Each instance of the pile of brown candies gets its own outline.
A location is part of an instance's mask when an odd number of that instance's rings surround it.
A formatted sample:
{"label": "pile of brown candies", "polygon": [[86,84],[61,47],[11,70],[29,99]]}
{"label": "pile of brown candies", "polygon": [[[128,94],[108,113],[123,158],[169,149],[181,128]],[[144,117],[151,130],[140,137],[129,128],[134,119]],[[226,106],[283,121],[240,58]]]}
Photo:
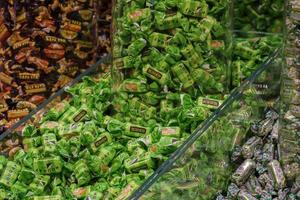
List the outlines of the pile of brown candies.
{"label": "pile of brown candies", "polygon": [[[9,0],[1,0],[0,3],[0,134],[20,119],[28,114],[34,108],[59,89],[71,81],[79,74],[92,65],[97,58],[107,54],[110,49],[109,34],[110,18],[110,7],[108,3],[103,3],[92,0],[47,0],[43,1],[35,0],[21,0],[17,1]],[[106,14],[99,16],[96,15],[96,9]],[[97,44],[101,44],[99,50],[97,50]]]}
{"label": "pile of brown candies", "polygon": [[232,162],[236,163],[240,163],[237,167],[231,178],[232,181],[228,187],[226,197],[221,194],[217,197],[217,200],[232,199],[241,199],[254,200],[258,199],[265,200],[275,199],[280,200],[286,199],[291,200],[300,199],[300,169],[299,164],[294,164],[292,169],[284,170],[280,161],[280,155],[278,151],[279,127],[279,115],[273,110],[271,109],[266,112],[263,120],[253,123],[250,128],[250,136],[248,140],[246,140],[244,144],[240,146],[236,146],[231,157]]}

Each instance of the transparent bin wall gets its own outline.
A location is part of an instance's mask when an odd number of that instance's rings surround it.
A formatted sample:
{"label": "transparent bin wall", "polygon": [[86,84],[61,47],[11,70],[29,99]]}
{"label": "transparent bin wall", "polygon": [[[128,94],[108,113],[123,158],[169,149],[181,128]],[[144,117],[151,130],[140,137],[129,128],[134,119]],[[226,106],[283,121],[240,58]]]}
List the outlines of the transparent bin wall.
{"label": "transparent bin wall", "polygon": [[231,87],[234,88],[238,86],[256,70],[258,65],[264,62],[275,50],[277,48],[283,47],[283,35],[281,34],[250,32],[236,31],[234,31],[233,42],[232,58],[231,65]]}
{"label": "transparent bin wall", "polygon": [[234,18],[233,22],[234,26],[233,26],[235,30],[239,30],[245,32],[253,31],[258,32],[279,33],[283,32],[284,24],[283,18],[284,14],[285,0],[276,0],[272,1],[266,0],[252,1],[246,0],[233,0],[234,5],[233,14]]}
{"label": "transparent bin wall", "polygon": [[261,63],[277,48],[283,47],[284,18],[285,12],[285,0],[280,0],[272,1],[266,0],[254,1],[232,0],[232,17],[233,39],[233,45],[231,67],[231,88],[238,86],[256,69],[256,65]]}
{"label": "transparent bin wall", "polygon": [[107,68],[111,67],[110,61],[110,57],[105,57],[100,60],[93,66],[77,77],[71,82],[51,96],[51,97],[39,105],[36,109],[32,110],[29,114],[14,124],[11,124],[11,127],[0,135],[0,154],[8,156],[10,151],[15,148],[19,147],[23,148],[23,141],[24,137],[23,132],[24,127],[31,125],[35,127],[39,127],[45,119],[44,118],[48,112],[58,112],[66,106],[73,98],[68,91],[72,91],[72,88],[78,84],[84,79],[99,80],[104,76],[107,76]]}
{"label": "transparent bin wall", "polygon": [[0,2],[1,14],[1,18],[0,23],[2,35],[0,40],[1,46],[0,78],[0,92],[1,102],[4,106],[1,110],[0,118],[1,122],[0,133],[6,130],[13,124],[28,114],[32,110],[95,63],[99,57],[106,56],[110,49],[110,34],[109,36],[110,25],[109,16],[107,19],[97,15],[103,12],[104,7],[101,1],[95,1],[91,0],[85,1],[40,1],[36,0],[16,1],[10,1],[4,0]]}
{"label": "transparent bin wall", "polygon": [[237,161],[233,162],[231,158],[234,147],[243,144],[247,139],[254,135],[249,130],[252,123],[260,120],[267,109],[278,109],[279,103],[279,90],[280,86],[278,78],[274,72],[280,72],[281,57],[267,64],[262,66],[249,78],[239,87],[235,90],[232,93],[220,108],[203,123],[199,126],[189,139],[152,175],[146,181],[129,199],[211,199],[216,198],[217,195],[226,189],[232,174],[240,163]]}

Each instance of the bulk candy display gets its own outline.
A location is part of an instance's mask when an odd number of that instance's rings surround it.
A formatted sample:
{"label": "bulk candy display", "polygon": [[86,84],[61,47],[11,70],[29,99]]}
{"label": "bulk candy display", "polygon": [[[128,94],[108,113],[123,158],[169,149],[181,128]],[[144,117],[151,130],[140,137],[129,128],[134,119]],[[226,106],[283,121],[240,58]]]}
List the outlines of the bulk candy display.
{"label": "bulk candy display", "polygon": [[[154,107],[132,99],[128,99],[128,95],[124,92],[114,93],[111,88],[111,79],[108,74],[105,78],[101,78],[96,81],[90,78],[85,78],[83,82],[69,89],[69,93],[74,97],[70,102],[65,101],[50,110],[42,119],[38,126],[29,125],[25,127],[22,134],[24,138],[23,143],[24,150],[19,147],[19,143],[15,144],[19,149],[9,149],[8,154],[13,161],[7,161],[29,172],[31,180],[23,179],[18,170],[14,173],[17,178],[10,180],[14,186],[18,183],[20,190],[14,190],[11,185],[3,189],[3,198],[19,198],[24,195],[29,199],[52,195],[59,199],[79,198],[97,194],[97,199],[107,198],[112,199],[124,199],[147,177],[173,152],[180,146],[187,137],[191,129],[205,119],[216,107],[212,102],[220,102],[212,98],[208,99],[202,97],[197,101],[193,101],[188,94],[182,95],[174,93],[169,93],[166,98],[175,103],[179,101],[176,110],[171,113],[158,110]],[[3,157],[3,164],[4,176],[10,165],[6,164],[7,159]],[[40,179],[44,181],[44,185],[33,185]],[[30,182],[29,189],[23,185]],[[124,96],[118,98],[114,96]]]}
{"label": "bulk candy display", "polygon": [[[241,163],[231,177],[232,181],[229,185],[225,195],[221,194],[216,198],[217,200],[232,199],[296,199],[300,198],[299,194],[300,188],[297,179],[299,179],[300,169],[299,163],[294,163],[293,168],[289,171],[284,171],[279,161],[279,152],[276,150],[279,144],[278,137],[273,137],[275,132],[279,131],[278,123],[279,121],[279,115],[274,110],[270,110],[265,113],[265,119],[258,122],[253,123],[250,128],[252,137],[248,139],[245,143],[240,146],[235,146],[235,149],[233,153],[234,157],[232,159],[237,163]],[[251,156],[243,154],[243,150],[249,147],[249,145],[253,145],[252,154]],[[270,121],[268,129],[259,128],[265,125],[265,121]],[[292,175],[293,177],[292,182],[287,183],[286,177],[290,177]],[[254,138],[254,137],[261,141],[258,144]],[[245,161],[238,161],[243,160]]]}
{"label": "bulk candy display", "polygon": [[229,40],[230,36],[228,14],[230,1],[215,2],[205,1],[193,1],[185,0],[183,1],[170,1],[136,2],[132,1],[127,3],[122,1],[118,1],[115,10],[115,14],[116,22],[114,36],[114,44],[113,56],[115,61],[113,65],[114,69],[119,72],[123,83],[122,82],[119,90],[132,94],[141,96],[141,93],[146,93],[146,87],[148,91],[151,86],[158,88],[154,92],[159,93],[164,92],[179,92],[191,94],[193,99],[201,95],[206,95],[210,94],[219,95],[224,95],[228,90],[229,70],[228,66],[229,44]]}
{"label": "bulk candy display", "polygon": [[[252,200],[283,199],[292,200],[300,198],[299,123],[298,55],[298,17],[299,6],[297,2],[289,1],[287,9],[292,9],[286,20],[287,28],[286,60],[287,64],[281,72],[282,59],[279,48],[283,45],[283,23],[284,1],[180,0],[77,0],[15,1],[5,0],[0,2],[0,95],[0,133],[22,118],[26,116],[52,94],[59,96],[53,102],[10,133],[6,139],[0,142],[0,200],[54,200],[77,199],[93,200],[158,199],[176,199],[223,200],[246,199]],[[90,68],[98,58],[109,58],[113,57],[110,65],[104,62]],[[71,86],[64,87],[76,77],[82,80]],[[95,68],[86,77],[76,76]]]}

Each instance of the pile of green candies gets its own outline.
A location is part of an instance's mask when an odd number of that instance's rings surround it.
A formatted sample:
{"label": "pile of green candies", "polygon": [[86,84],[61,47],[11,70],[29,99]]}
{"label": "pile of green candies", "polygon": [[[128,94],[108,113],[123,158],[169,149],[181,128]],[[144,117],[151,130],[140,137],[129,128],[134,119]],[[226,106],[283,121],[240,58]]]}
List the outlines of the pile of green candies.
{"label": "pile of green candies", "polygon": [[115,59],[113,65],[114,69],[119,70],[122,83],[119,90],[143,98],[148,98],[150,92],[159,94],[170,91],[175,92],[182,92],[189,93],[193,98],[202,94],[223,94],[227,91],[228,75],[228,44],[227,44],[230,33],[228,26],[230,20],[227,20],[229,4],[229,0],[222,1],[168,0],[153,1],[147,0],[138,0],[134,1],[119,1],[116,6],[115,10],[116,20],[116,28],[114,38],[114,42],[113,55]]}
{"label": "pile of green candies", "polygon": [[[0,199],[50,200],[69,199],[125,199],[172,153],[178,148],[189,135],[192,129],[201,123],[221,102],[217,100],[200,97],[194,102],[188,94],[180,94],[168,93],[168,100],[177,103],[179,108],[159,110],[133,98],[121,101],[118,97],[124,93],[114,93],[111,88],[111,78],[109,74],[97,81],[91,78],[85,78],[82,82],[67,90],[73,97],[70,102],[64,101],[58,104],[45,115],[38,126],[28,125],[23,129],[23,148],[16,149],[15,154],[11,153],[11,158],[0,157]],[[170,114],[176,113],[176,117]]]}
{"label": "pile of green candies", "polygon": [[284,24],[283,21],[285,2],[284,0],[272,0],[274,1],[266,0],[261,0],[257,1],[249,0],[235,0],[234,3],[234,28],[240,30],[247,31],[251,31],[266,32],[275,33],[282,32]]}
{"label": "pile of green candies", "polygon": [[252,74],[255,69],[269,57],[276,49],[282,45],[282,36],[274,34],[275,35],[257,35],[249,34],[244,37],[239,37],[235,38],[233,43],[232,66],[231,70],[232,72],[232,84],[234,87],[238,86],[248,77]]}

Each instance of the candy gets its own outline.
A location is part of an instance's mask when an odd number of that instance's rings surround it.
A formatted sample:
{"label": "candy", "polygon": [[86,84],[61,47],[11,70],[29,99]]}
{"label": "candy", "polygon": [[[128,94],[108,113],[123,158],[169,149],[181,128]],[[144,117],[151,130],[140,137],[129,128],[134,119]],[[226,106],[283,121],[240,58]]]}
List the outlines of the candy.
{"label": "candy", "polygon": [[279,162],[276,160],[272,160],[268,165],[269,173],[272,174],[274,180],[276,184],[276,186],[279,190],[279,188],[283,188],[284,187],[286,183],[285,182],[285,178]]}
{"label": "candy", "polygon": [[79,186],[81,186],[89,182],[91,178],[90,175],[89,170],[87,166],[84,161],[77,161],[79,162],[75,163],[74,173],[77,180]]}
{"label": "candy", "polygon": [[262,145],[262,139],[258,137],[254,137],[256,136],[252,137],[242,146],[242,154],[244,157],[245,158],[251,159],[253,155],[253,154],[257,148]]}
{"label": "candy", "polygon": [[232,179],[237,183],[235,184],[239,185],[243,184],[246,180],[253,172],[255,168],[255,162],[249,158],[242,163],[232,176]]}
{"label": "candy", "polygon": [[41,159],[35,159],[33,163],[33,166],[34,170],[40,174],[47,174],[60,173],[62,169],[62,165],[61,161],[59,157],[53,157],[55,158]]}
{"label": "candy", "polygon": [[0,183],[8,187],[14,186],[13,185],[15,181],[16,181],[18,176],[21,169],[21,168],[17,163],[10,161],[8,161],[5,169],[0,178]]}
{"label": "candy", "polygon": [[199,1],[185,0],[179,3],[179,9],[183,14],[188,15],[195,17],[205,17],[207,15],[208,9],[208,5],[204,2],[206,1]]}

